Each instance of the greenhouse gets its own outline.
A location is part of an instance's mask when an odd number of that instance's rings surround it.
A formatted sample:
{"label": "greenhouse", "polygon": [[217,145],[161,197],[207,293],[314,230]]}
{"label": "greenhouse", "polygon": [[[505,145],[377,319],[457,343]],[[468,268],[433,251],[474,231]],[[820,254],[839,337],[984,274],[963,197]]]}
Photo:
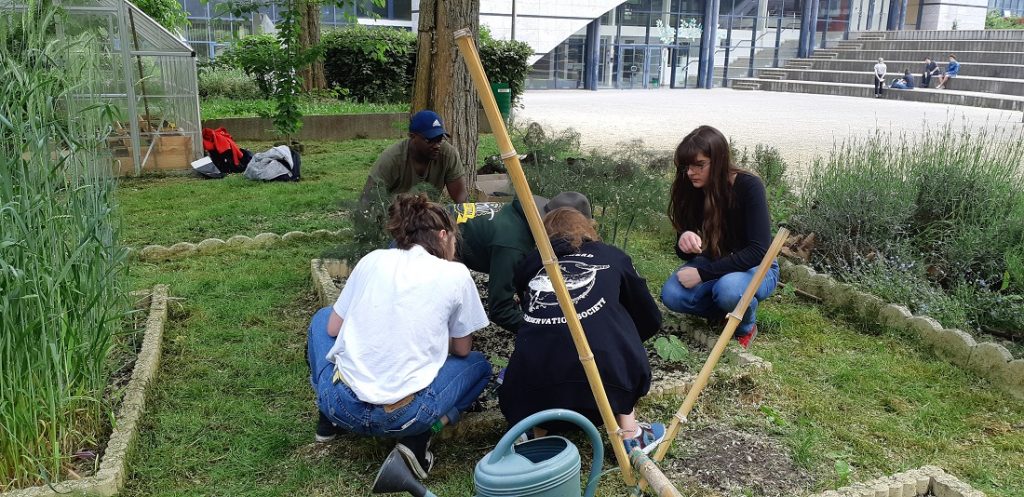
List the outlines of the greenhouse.
{"label": "greenhouse", "polygon": [[[197,71],[195,53],[191,46],[159,24],[127,0],[73,0],[60,3],[67,15],[56,18],[54,29],[57,37],[71,37],[87,33],[96,37],[103,61],[104,81],[94,89],[95,95],[81,95],[85,101],[108,103],[116,114],[116,119],[108,141],[118,174],[138,174],[149,171],[187,168],[191,161],[202,155],[200,117],[197,90]],[[23,10],[32,4],[18,1],[0,0],[0,11]]]}

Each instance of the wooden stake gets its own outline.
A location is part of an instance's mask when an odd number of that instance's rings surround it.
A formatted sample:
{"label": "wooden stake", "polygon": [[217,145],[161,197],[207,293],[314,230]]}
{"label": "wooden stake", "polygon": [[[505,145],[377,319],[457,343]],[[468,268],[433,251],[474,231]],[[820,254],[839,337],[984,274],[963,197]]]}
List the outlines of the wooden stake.
{"label": "wooden stake", "polygon": [[654,457],[654,462],[660,462],[668,451],[672,443],[678,434],[681,422],[685,422],[703,388],[706,386],[711,374],[727,346],[761,283],[787,238],[789,233],[787,229],[781,228],[767,251],[754,276],[735,308],[727,317],[728,321],[694,383],[668,428],[665,439],[658,447]]}
{"label": "wooden stake", "polygon": [[475,46],[471,30],[461,29],[454,33],[456,42],[466,63],[501,153],[501,157],[506,166],[518,198],[521,203],[544,265],[564,314],[574,343],[605,426],[609,434],[610,441],[625,482],[629,486],[635,486],[635,479],[622,440],[616,418],[613,413],[591,351],[572,301],[567,291],[561,271],[547,235],[517,154],[512,145]]}

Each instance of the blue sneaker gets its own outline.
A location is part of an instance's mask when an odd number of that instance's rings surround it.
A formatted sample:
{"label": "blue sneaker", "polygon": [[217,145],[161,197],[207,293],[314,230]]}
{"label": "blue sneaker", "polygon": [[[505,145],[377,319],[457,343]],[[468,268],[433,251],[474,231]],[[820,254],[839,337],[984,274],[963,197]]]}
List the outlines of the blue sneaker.
{"label": "blue sneaker", "polygon": [[623,441],[627,454],[638,448],[646,454],[650,454],[664,439],[666,432],[666,426],[662,423],[638,423],[641,432],[634,438],[625,438]]}

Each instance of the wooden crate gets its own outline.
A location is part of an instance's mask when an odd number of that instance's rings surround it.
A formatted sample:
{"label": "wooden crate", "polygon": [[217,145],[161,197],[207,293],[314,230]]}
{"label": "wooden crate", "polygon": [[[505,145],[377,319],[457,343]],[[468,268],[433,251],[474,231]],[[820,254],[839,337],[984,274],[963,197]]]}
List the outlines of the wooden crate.
{"label": "wooden crate", "polygon": [[[192,137],[185,135],[167,135],[156,137],[157,141],[146,163],[143,167],[142,171],[162,171],[185,170],[191,169],[190,163],[194,160],[192,148]],[[112,148],[118,175],[131,175],[135,173],[134,162],[130,149],[123,147]],[[145,159],[145,149],[140,152]]]}

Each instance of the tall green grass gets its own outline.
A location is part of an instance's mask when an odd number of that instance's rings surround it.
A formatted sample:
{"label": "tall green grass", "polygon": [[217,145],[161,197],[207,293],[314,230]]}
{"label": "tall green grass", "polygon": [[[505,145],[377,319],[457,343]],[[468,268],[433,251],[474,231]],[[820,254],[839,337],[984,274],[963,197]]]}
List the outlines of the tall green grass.
{"label": "tall green grass", "polygon": [[[851,140],[837,146],[831,155],[818,159],[801,188],[801,209],[791,220],[798,230],[818,234],[818,265],[881,291],[883,297],[903,297],[915,310],[926,311],[942,299],[930,299],[931,305],[919,301],[904,287],[924,284],[943,291],[961,305],[940,304],[949,316],[962,315],[964,323],[947,323],[997,329],[1024,337],[1024,309],[1013,296],[1024,293],[1024,139],[1022,131],[972,132],[947,125],[914,138],[878,133],[865,139]],[[991,309],[984,302],[1003,302],[1005,309]],[[906,276],[898,279],[874,277],[885,273]]]}
{"label": "tall green grass", "polygon": [[94,41],[87,36],[57,35],[54,25],[61,13],[32,4],[26,12],[0,13],[0,161],[0,437],[0,490],[62,479],[71,456],[78,448],[98,448],[97,433],[103,430],[109,411],[103,399],[109,373],[106,363],[113,333],[121,326],[126,306],[122,284],[123,252],[118,247],[110,156],[104,153],[104,139],[111,123],[109,107],[90,101],[91,85],[102,83],[101,60]]}

